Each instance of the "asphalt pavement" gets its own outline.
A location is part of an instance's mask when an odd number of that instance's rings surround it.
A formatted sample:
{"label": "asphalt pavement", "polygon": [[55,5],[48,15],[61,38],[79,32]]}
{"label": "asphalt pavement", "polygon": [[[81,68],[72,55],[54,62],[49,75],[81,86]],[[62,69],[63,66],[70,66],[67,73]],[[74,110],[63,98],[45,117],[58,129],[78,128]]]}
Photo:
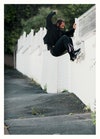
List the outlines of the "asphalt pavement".
{"label": "asphalt pavement", "polygon": [[41,86],[39,85],[35,82],[22,74],[16,70],[10,68],[6,68],[5,71],[5,83],[4,87],[5,92],[4,99],[4,113],[5,111],[4,118],[4,124],[7,130],[5,133],[13,135],[21,135],[25,134],[30,135],[39,135],[41,134],[52,135],[56,134],[61,135],[91,135],[95,135],[96,133],[95,125],[93,124],[92,113],[91,111],[85,111],[85,104],[73,93],[75,92],[62,92],[55,94],[56,93],[49,94],[42,90]]}

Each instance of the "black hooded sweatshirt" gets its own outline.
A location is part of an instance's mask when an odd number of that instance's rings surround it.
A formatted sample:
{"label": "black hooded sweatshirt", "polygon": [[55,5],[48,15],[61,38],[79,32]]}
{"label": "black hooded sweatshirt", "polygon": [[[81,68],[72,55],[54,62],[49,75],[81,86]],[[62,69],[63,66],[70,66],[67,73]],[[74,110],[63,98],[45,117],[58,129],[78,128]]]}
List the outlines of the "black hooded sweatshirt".
{"label": "black hooded sweatshirt", "polygon": [[58,26],[57,28],[57,25],[52,23],[52,18],[54,14],[55,16],[56,12],[52,12],[47,16],[46,21],[46,25],[47,33],[43,39],[44,39],[44,43],[47,44],[48,48],[48,50],[53,46],[55,45],[57,41],[61,36],[66,35],[69,37],[73,37],[74,31],[76,30],[72,29],[68,31],[61,30]]}

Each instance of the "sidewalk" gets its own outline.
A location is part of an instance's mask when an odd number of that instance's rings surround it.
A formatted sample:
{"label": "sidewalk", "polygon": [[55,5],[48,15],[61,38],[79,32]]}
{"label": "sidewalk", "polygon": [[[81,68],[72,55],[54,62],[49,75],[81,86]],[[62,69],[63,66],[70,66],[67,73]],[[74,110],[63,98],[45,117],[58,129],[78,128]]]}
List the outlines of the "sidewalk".
{"label": "sidewalk", "polygon": [[63,93],[55,94],[48,94],[43,91],[40,86],[35,83],[34,83],[28,78],[22,75],[22,74],[15,70],[11,69],[6,69],[5,72],[5,119],[5,123],[9,128],[8,127],[9,134],[38,134],[49,134],[47,135],[58,134],[62,135],[73,134],[95,134],[95,127],[93,124],[91,117],[91,113],[89,111],[88,113],[84,112],[84,109],[85,105],[72,93],[67,92]]}

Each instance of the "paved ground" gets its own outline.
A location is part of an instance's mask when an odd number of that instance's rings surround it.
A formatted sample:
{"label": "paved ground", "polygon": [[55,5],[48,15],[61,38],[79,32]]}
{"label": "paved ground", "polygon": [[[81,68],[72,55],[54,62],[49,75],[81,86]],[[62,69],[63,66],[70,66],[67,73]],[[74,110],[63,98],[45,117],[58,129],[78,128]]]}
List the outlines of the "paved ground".
{"label": "paved ground", "polygon": [[17,71],[12,69],[6,69],[5,72],[5,108],[5,116],[4,118],[5,124],[9,132],[9,134],[49,134],[47,135],[58,134],[64,135],[71,134],[95,134],[95,127],[93,124],[91,117],[91,112],[85,112],[84,109],[85,105],[72,93],[67,92],[63,93],[55,94],[48,94],[44,91],[41,88],[41,87],[31,80]]}

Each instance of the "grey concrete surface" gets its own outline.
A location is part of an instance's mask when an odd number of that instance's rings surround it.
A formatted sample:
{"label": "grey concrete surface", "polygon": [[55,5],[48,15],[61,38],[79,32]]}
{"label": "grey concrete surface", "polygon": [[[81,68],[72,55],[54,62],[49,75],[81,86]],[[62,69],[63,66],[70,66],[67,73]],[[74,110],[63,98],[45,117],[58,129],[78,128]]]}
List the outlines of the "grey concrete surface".
{"label": "grey concrete surface", "polygon": [[49,94],[42,90],[40,86],[28,78],[17,71],[12,69],[5,69],[5,83],[4,88],[5,86],[4,105],[5,103],[4,110],[5,112],[4,117],[5,126],[6,124],[8,127],[9,134],[49,134],[47,135],[54,134],[59,134],[63,135],[72,134],[95,134],[95,127],[93,124],[91,116],[91,112],[85,112],[84,109],[85,106],[81,100],[73,93],[66,92],[64,93],[53,94]]}

